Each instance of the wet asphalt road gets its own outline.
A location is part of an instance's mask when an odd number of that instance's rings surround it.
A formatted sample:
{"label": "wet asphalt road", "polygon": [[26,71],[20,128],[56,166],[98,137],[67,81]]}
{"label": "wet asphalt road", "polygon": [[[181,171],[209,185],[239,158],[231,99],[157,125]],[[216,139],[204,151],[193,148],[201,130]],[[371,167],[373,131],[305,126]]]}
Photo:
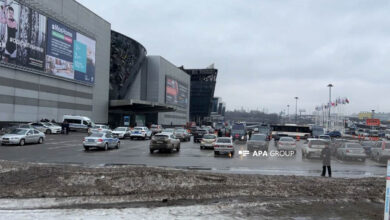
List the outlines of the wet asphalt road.
{"label": "wet asphalt road", "polygon": [[[121,140],[121,145],[120,149],[112,149],[108,151],[98,150],[91,150],[86,152],[82,146],[82,140],[85,134],[81,133],[73,133],[67,136],[65,135],[48,135],[44,144],[38,145],[26,145],[22,147],[16,146],[0,146],[0,160],[48,163],[75,164],[81,164],[91,166],[98,166],[122,164],[140,165],[166,167],[199,170],[207,170],[215,172],[251,174],[288,175],[319,176],[323,165],[320,159],[302,159],[301,151],[302,141],[298,143],[298,149],[296,155],[282,157],[272,156],[264,157],[265,156],[255,157],[251,154],[245,157],[237,153],[241,150],[246,150],[246,143],[236,143],[234,147],[236,152],[234,156],[230,158],[226,155],[214,156],[213,150],[200,150],[199,143],[187,142],[181,143],[181,148],[180,152],[167,153],[149,153],[149,140]],[[356,161],[342,161],[332,158],[332,169],[334,177],[356,177],[385,176],[386,168],[384,164],[380,164],[369,159],[364,162]],[[276,150],[273,141],[271,141],[269,150],[272,151]]]}

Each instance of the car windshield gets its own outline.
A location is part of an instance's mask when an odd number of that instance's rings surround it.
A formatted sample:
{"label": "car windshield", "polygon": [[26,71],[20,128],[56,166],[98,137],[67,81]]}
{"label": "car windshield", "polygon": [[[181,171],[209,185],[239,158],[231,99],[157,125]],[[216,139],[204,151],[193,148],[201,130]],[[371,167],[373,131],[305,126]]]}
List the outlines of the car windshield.
{"label": "car windshield", "polygon": [[346,148],[362,148],[362,145],[358,144],[346,144]]}
{"label": "car windshield", "polygon": [[293,138],[289,137],[284,137],[280,138],[280,141],[283,142],[295,142],[295,140]]}
{"label": "car windshield", "polygon": [[151,128],[158,128],[158,125],[152,125]]}
{"label": "car windshield", "polygon": [[170,136],[162,134],[158,134],[154,136],[157,138],[167,138]]}
{"label": "car windshield", "polygon": [[88,137],[103,137],[104,134],[102,133],[93,133]]}
{"label": "car windshield", "polygon": [[214,139],[217,137],[214,135],[204,135],[203,138],[206,139]]}
{"label": "car windshield", "polygon": [[134,130],[139,131],[143,130],[143,128],[139,127],[135,127]]}
{"label": "car windshield", "polygon": [[231,139],[227,138],[221,138],[217,139],[216,143],[231,143]]}
{"label": "car windshield", "polygon": [[320,139],[330,139],[330,136],[321,136],[323,135],[319,136]]}
{"label": "car windshield", "polygon": [[173,133],[174,131],[174,129],[164,129],[163,132]]}
{"label": "car windshield", "polygon": [[42,123],[43,125],[48,126],[53,126],[51,124],[47,123],[43,122],[45,123]]}
{"label": "car windshield", "polygon": [[328,143],[320,140],[311,140],[308,142],[312,145],[328,145]]}
{"label": "car windshield", "polygon": [[266,140],[266,136],[264,135],[252,135],[251,139],[249,140],[253,140],[264,141]]}
{"label": "car windshield", "polygon": [[126,131],[126,128],[122,127],[117,127],[119,128],[114,129],[114,131]]}
{"label": "car windshield", "polygon": [[23,128],[30,128],[30,125],[21,125],[18,127]]}
{"label": "car windshield", "polygon": [[28,130],[22,129],[13,129],[10,133],[10,134],[21,135],[25,135]]}

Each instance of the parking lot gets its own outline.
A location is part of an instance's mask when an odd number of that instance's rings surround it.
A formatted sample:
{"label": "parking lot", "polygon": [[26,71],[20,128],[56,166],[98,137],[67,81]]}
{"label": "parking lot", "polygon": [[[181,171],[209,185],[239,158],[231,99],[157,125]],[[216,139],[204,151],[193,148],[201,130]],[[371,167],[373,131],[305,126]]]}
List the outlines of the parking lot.
{"label": "parking lot", "polygon": [[[19,146],[0,146],[0,159],[4,160],[47,163],[74,164],[81,164],[89,166],[121,165],[123,164],[167,167],[228,173],[255,174],[319,176],[322,169],[322,162],[318,159],[303,159],[301,153],[301,149],[303,141],[298,142],[296,155],[271,155],[276,149],[272,140],[270,143],[269,154],[266,156],[262,155],[256,156],[239,154],[239,151],[246,151],[246,143],[236,143],[234,147],[235,149],[235,155],[231,158],[227,155],[214,156],[213,150],[200,150],[199,143],[187,142],[182,142],[180,152],[173,151],[173,153],[158,153],[150,154],[149,149],[149,140],[138,140],[122,139],[120,149],[111,149],[107,151],[101,150],[95,150],[85,151],[82,145],[82,141],[86,134],[84,133],[72,133],[68,135],[56,134],[58,135],[47,135],[44,143],[31,145]],[[384,176],[386,171],[385,164],[380,164],[368,158],[365,162],[357,161],[342,161],[332,158],[332,171],[334,177],[357,177]]]}

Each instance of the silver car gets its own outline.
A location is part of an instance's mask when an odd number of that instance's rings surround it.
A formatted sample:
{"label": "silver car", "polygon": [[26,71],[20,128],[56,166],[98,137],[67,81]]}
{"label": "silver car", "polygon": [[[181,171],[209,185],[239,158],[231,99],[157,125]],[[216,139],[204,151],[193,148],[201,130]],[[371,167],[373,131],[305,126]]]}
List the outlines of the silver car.
{"label": "silver car", "polygon": [[379,162],[383,162],[388,160],[389,158],[390,160],[390,142],[386,141],[380,141],[376,143],[375,144],[371,149],[371,158]]}
{"label": "silver car", "polygon": [[172,152],[175,148],[177,152],[180,151],[180,140],[175,137],[176,136],[171,133],[167,133],[163,132],[164,133],[159,133],[153,136],[150,142],[149,149],[150,147],[150,152],[152,155],[155,150],[161,151],[165,151]]}
{"label": "silver car", "polygon": [[96,124],[93,128],[89,129],[89,133],[92,134],[90,133],[94,133],[103,132],[101,133],[107,132],[111,132],[111,128],[110,130],[109,126],[100,124]]}
{"label": "silver car", "polygon": [[254,134],[254,136],[253,134],[248,142],[247,140],[247,150],[253,152],[251,151],[259,150],[264,151],[268,151],[269,147],[269,143],[267,140],[267,136],[264,134]]}
{"label": "silver car", "polygon": [[44,142],[45,138],[45,134],[35,129],[34,129],[15,128],[17,129],[13,129],[10,133],[6,134],[1,137],[1,145],[5,145],[7,144],[14,145],[18,145],[22,146],[28,143],[36,143],[41,144]]}
{"label": "silver car", "polygon": [[305,158],[309,159],[310,158],[320,158],[321,156],[322,149],[323,149],[328,145],[329,147],[329,142],[325,140],[321,139],[308,138],[307,143],[304,144],[302,148],[302,157]]}
{"label": "silver car", "polygon": [[278,142],[277,141],[276,147],[279,151],[284,150],[288,151],[292,151],[296,152],[297,148],[295,139],[294,139],[291,137],[281,137]]}
{"label": "silver car", "polygon": [[114,137],[111,133],[111,132],[102,132],[98,133],[93,133],[89,136],[84,138],[83,142],[83,146],[86,151],[87,151],[91,148],[100,148],[106,150],[110,148],[114,148],[119,149],[120,145],[120,142],[118,138]]}
{"label": "silver car", "polygon": [[362,145],[357,143],[344,143],[341,147],[337,149],[336,157],[339,159],[343,160],[350,159],[356,159],[360,160],[364,162],[367,156],[366,157],[365,151]]}
{"label": "silver car", "polygon": [[130,135],[131,130],[127,127],[119,127],[115,128],[112,132],[112,134],[120,139],[123,139],[131,136]]}

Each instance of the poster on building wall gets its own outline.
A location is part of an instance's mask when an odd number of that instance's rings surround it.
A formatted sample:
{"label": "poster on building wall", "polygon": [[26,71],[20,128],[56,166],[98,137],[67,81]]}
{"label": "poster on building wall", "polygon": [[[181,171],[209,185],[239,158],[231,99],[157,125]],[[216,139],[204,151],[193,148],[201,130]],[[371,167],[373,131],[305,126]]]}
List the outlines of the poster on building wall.
{"label": "poster on building wall", "polygon": [[176,105],[185,108],[187,108],[188,104],[188,95],[189,91],[188,86],[184,85],[186,84],[181,83],[176,80],[169,77],[167,77],[166,80],[166,95],[165,100],[166,104]]}
{"label": "poster on building wall", "polygon": [[87,82],[92,83],[94,82],[95,72],[95,61],[96,41],[80,33],[76,33],[76,39],[74,42],[74,51],[73,62],[74,66],[75,74],[74,76],[75,80]]}
{"label": "poster on building wall", "polygon": [[46,72],[54,75],[64,77],[70,79],[74,79],[73,56],[73,44],[76,33],[71,29],[60,23],[53,20],[49,18],[47,22],[48,35],[47,36],[48,41],[47,42],[46,67]]}
{"label": "poster on building wall", "polygon": [[42,15],[26,6],[22,5],[15,1],[7,0],[0,0],[0,56],[2,62],[18,65],[39,70],[44,70],[46,43],[46,24],[47,20],[46,16]]}

